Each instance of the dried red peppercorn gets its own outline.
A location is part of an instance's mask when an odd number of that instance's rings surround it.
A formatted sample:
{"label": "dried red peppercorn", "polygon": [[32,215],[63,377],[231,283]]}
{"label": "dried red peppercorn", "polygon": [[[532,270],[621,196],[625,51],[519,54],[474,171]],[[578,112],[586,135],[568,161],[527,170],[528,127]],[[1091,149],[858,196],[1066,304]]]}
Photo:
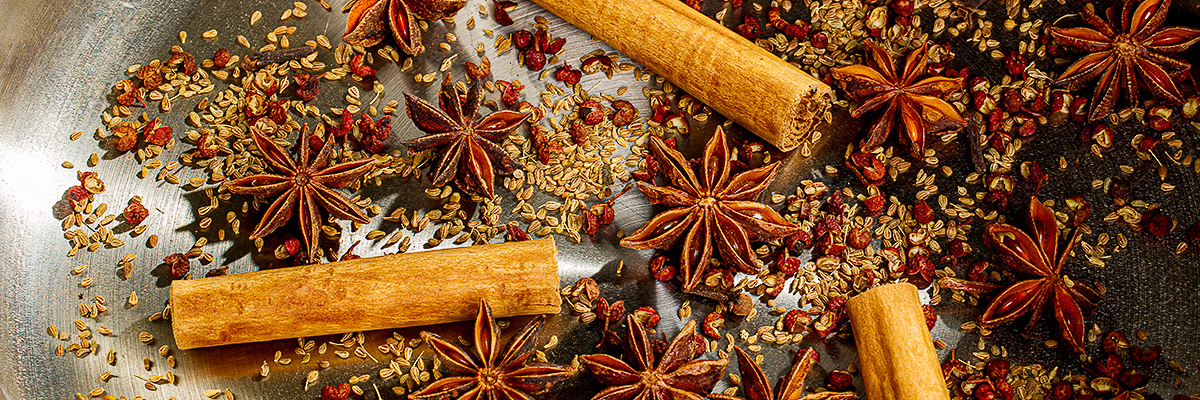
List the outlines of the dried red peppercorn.
{"label": "dried red peppercorn", "polygon": [[1157,361],[1159,358],[1162,350],[1161,346],[1156,345],[1148,349],[1143,348],[1139,346],[1132,346],[1131,356],[1134,360],[1143,363],[1149,363]]}
{"label": "dried red peppercorn", "polygon": [[530,237],[526,231],[515,224],[508,224],[506,230],[506,241],[523,241],[530,240]]}
{"label": "dried red peppercorn", "polygon": [[524,63],[527,68],[532,71],[540,71],[545,67],[547,60],[545,54],[540,51],[535,47],[527,48],[522,54],[523,54]]}
{"label": "dried red peppercorn", "polygon": [[720,339],[720,334],[719,329],[724,325],[725,319],[720,313],[713,312],[706,315],[703,320],[702,327],[702,333],[707,336],[714,339]]}
{"label": "dried red peppercorn", "polygon": [[579,83],[582,77],[582,71],[574,69],[568,64],[565,63],[554,72],[555,79],[568,85],[573,86]]}
{"label": "dried red peppercorn", "polygon": [[66,198],[72,207],[73,208],[77,208],[83,201],[92,195],[80,185],[70,187],[67,191]]}
{"label": "dried red peppercorn", "polygon": [[1010,51],[1008,55],[1004,59],[1006,71],[1010,75],[1019,77],[1024,76],[1024,71],[1027,65],[1027,62],[1025,57],[1016,51]]}
{"label": "dried red peppercorn", "polygon": [[215,53],[212,59],[214,67],[220,69],[226,67],[231,60],[232,56],[229,50],[225,48],[219,48]]}
{"label": "dried red peppercorn", "polygon": [[293,76],[293,80],[296,84],[295,94],[302,100],[307,101],[312,99],[317,96],[319,88],[319,79],[307,73],[301,72]]}
{"label": "dried red peppercorn", "polygon": [[933,282],[935,267],[933,263],[928,256],[922,254],[915,256],[909,258],[906,269],[906,273],[915,277],[920,277],[921,282],[913,282],[916,283],[920,283],[920,287],[928,286],[929,284]]}
{"label": "dried red peppercorn", "polygon": [[799,258],[790,256],[786,250],[782,250],[775,264],[778,271],[786,276],[791,276],[796,274],[800,268],[802,263]]}
{"label": "dried red peppercorn", "polygon": [[936,325],[938,317],[933,307],[929,305],[922,305],[922,311],[926,321],[927,329],[932,330]]}
{"label": "dried red peppercorn", "polygon": [[802,310],[789,310],[783,317],[783,329],[790,333],[796,334],[801,332],[812,322],[812,318]]}
{"label": "dried red peppercorn", "polygon": [[974,399],[979,400],[996,400],[995,392],[993,387],[989,382],[987,383],[981,384],[974,389],[973,394]]}
{"label": "dried red peppercorn", "polygon": [[343,382],[335,386],[326,386],[321,389],[321,400],[346,400],[352,393],[352,388],[348,383]]}
{"label": "dried red peppercorn", "polygon": [[810,40],[810,41],[814,48],[823,49],[828,46],[828,36],[824,31],[818,32],[813,35]]}
{"label": "dried red peppercorn", "polygon": [[923,201],[922,201],[913,206],[913,213],[914,219],[921,224],[927,224],[933,221],[935,217],[933,209]]}
{"label": "dried red peppercorn", "polygon": [[500,80],[496,82],[497,87],[499,87],[501,92],[501,100],[503,104],[508,107],[512,107],[519,103],[520,92],[525,88],[524,84]]}
{"label": "dried red peppercorn", "polygon": [[985,367],[988,378],[994,381],[997,380],[1004,380],[1009,374],[1010,370],[1010,366],[1007,361],[999,359],[993,359],[988,362]]}
{"label": "dried red peppercorn", "polygon": [[633,315],[647,328],[652,329],[661,321],[661,317],[657,311],[653,308],[648,306],[644,306],[634,310]]}
{"label": "dried red peppercorn", "polygon": [[352,73],[357,77],[364,78],[376,75],[376,71],[368,65],[365,65],[364,60],[365,55],[360,53],[352,57],[348,64]]}
{"label": "dried red peppercorn", "polygon": [[187,257],[181,253],[176,253],[167,256],[163,259],[164,263],[168,265],[173,278],[176,279],[181,279],[187,276],[190,271],[190,263]]}
{"label": "dried red peppercorn", "polygon": [[623,100],[617,100],[612,102],[613,112],[609,117],[615,127],[624,127],[629,125],[639,116],[639,111],[630,102]]}
{"label": "dried red peppercorn", "polygon": [[518,4],[514,1],[501,1],[493,0],[495,20],[502,26],[508,26],[513,24],[514,22],[509,14],[509,9],[514,7]]}
{"label": "dried red peppercorn", "polygon": [[734,31],[741,36],[749,40],[753,40],[757,38],[760,31],[760,25],[758,20],[754,17],[750,15],[746,15],[744,18],[743,23],[735,27]]}
{"label": "dried red peppercorn", "polygon": [[828,387],[831,392],[842,392],[850,389],[853,381],[853,376],[848,372],[841,370],[835,370],[830,372],[828,379]]}
{"label": "dried red peppercorn", "polygon": [[149,215],[148,211],[145,206],[138,202],[130,202],[124,210],[122,214],[128,224],[132,226],[140,225]]}
{"label": "dried red peppercorn", "polygon": [[1169,234],[1174,227],[1174,221],[1156,208],[1142,214],[1141,224],[1150,234],[1157,238],[1162,238]]}
{"label": "dried red peppercorn", "polygon": [[513,33],[511,39],[513,47],[519,50],[524,51],[532,46],[534,42],[533,33],[527,30],[518,30]]}

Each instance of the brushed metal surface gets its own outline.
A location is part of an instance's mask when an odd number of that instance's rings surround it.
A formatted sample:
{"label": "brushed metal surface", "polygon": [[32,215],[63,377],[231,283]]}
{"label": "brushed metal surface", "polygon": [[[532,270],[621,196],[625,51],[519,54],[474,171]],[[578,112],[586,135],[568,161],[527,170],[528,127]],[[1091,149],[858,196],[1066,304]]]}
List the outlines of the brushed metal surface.
{"label": "brushed metal surface", "polygon": [[[305,374],[316,366],[272,364],[269,378],[257,378],[258,366],[279,351],[297,360],[292,340],[187,351],[176,351],[178,383],[149,392],[135,375],[161,374],[168,369],[155,348],[171,343],[168,323],[146,321],[167,302],[167,281],[151,274],[165,254],[188,249],[198,237],[196,207],[204,195],[133,175],[139,169],[131,157],[108,152],[89,136],[100,125],[99,114],[110,105],[107,96],[128,65],[166,58],[181,29],[190,33],[186,49],[203,58],[222,46],[244,55],[235,40],[240,33],[261,46],[264,33],[281,24],[299,27],[294,44],[322,33],[335,40],[342,32],[345,14],[325,11],[311,1],[307,19],[278,21],[288,2],[192,0],[77,1],[51,0],[40,2],[4,1],[0,10],[0,200],[0,399],[64,399],[97,387],[128,397],[198,399],[206,389],[231,389],[239,399],[316,399],[318,390],[303,391]],[[1200,355],[1198,279],[1195,251],[1174,255],[1175,241],[1161,241],[1132,232],[1130,250],[1113,255],[1104,269],[1072,263],[1078,278],[1104,282],[1110,295],[1090,321],[1108,329],[1147,330],[1151,343],[1164,345],[1164,358],[1177,360],[1193,372]],[[563,285],[588,275],[600,281],[604,297],[626,301],[630,309],[653,304],[663,313],[659,330],[673,334],[681,324],[674,312],[680,303],[691,298],[695,316],[704,316],[715,304],[679,294],[676,285],[650,280],[644,266],[650,253],[620,248],[614,232],[637,229],[654,210],[635,192],[616,201],[616,223],[578,245],[558,236]],[[151,210],[148,232],[136,239],[122,233],[127,245],[69,258],[59,224],[64,190],[75,183],[75,171],[59,166],[65,159],[83,171],[92,152],[104,159],[98,168],[109,189],[96,200],[120,208],[131,195],[141,195]],[[475,11],[483,1],[473,0],[452,24],[434,22],[424,38],[428,51],[415,61],[414,69],[431,72],[450,54],[435,47],[444,33],[456,33],[454,73],[461,75],[463,61],[476,61],[475,43],[486,42],[495,78],[535,83],[537,75],[516,64],[513,52],[497,55],[482,27],[501,31],[532,26],[534,15],[550,19],[554,36],[569,37],[564,58],[574,59],[604,45],[535,5],[522,2],[513,15],[517,25],[503,29]],[[1115,175],[1118,162],[1137,163],[1128,150],[1102,160],[1092,158],[1076,140],[1077,125],[1044,130],[1034,146],[1027,146],[1023,157],[1040,160],[1051,175],[1043,197],[1084,194],[1103,216],[1111,205],[1106,196],[1089,188],[1091,178]],[[832,124],[821,129],[827,139],[811,159],[788,155],[770,192],[787,193],[802,179],[820,179],[835,187],[858,185],[851,174],[825,175],[823,165],[838,165],[846,145],[856,140],[861,124],[840,111]],[[78,300],[99,294],[107,297],[110,311],[99,323],[113,329],[116,337],[98,337],[101,354],[116,349],[118,364],[110,367],[101,357],[54,357],[53,347],[61,342],[46,337],[46,327],[52,324],[70,332]],[[1060,350],[1046,350],[1039,342],[1054,337],[1047,318],[1032,339],[1024,339],[1011,324],[996,330],[995,341],[1006,343],[1014,362],[1044,361],[1076,369],[1078,363]],[[569,363],[573,355],[589,352],[600,338],[595,327],[582,326],[566,311],[552,319],[543,336],[558,335],[562,343],[546,353],[553,362]],[[334,366],[321,372],[316,388],[367,373],[374,378],[360,386],[372,393],[376,384],[387,399],[396,380],[380,381],[377,371],[387,364],[353,358],[341,361],[327,354]],[[938,308],[941,318],[933,334],[965,354],[973,351],[977,337],[956,330],[981,310],[947,302]],[[401,205],[412,209],[433,207],[422,195],[426,182],[392,181],[364,192],[387,212]],[[193,265],[193,275],[227,264],[231,273],[256,270],[247,241],[230,237],[227,241],[212,240],[205,249],[218,257],[213,265]],[[1183,171],[1174,194],[1159,197],[1163,207],[1186,224],[1196,217],[1200,182]],[[804,341],[820,350],[823,362],[809,383],[823,382],[824,372],[856,361],[851,340]],[[419,85],[392,65],[381,67],[379,79],[387,89],[382,100],[401,99],[403,90],[431,99],[437,85]],[[1195,374],[1180,376],[1161,363],[1144,368],[1155,377],[1150,390],[1166,395],[1200,390]],[[610,81],[597,74],[584,77],[584,87],[612,95],[622,85],[631,88],[626,97],[648,115],[647,103],[638,92],[644,85],[627,72]],[[938,147],[944,162],[954,168],[957,178],[941,178],[943,190],[953,190],[971,165],[959,142]],[[589,397],[598,388],[585,377],[564,383],[548,397],[575,398]],[[767,374],[777,376],[788,366],[787,348],[764,347]],[[713,127],[697,123],[692,140],[681,143],[686,153],[696,154]],[[131,280],[121,280],[113,268],[125,253],[138,254]],[[343,87],[322,82],[321,108],[340,104]],[[405,117],[395,119],[392,142],[420,134]],[[85,262],[96,285],[85,290],[69,270]],[[179,126],[194,100],[178,102],[175,113],[162,116],[169,125]],[[725,330],[753,329],[769,319],[728,322]],[[912,188],[897,182],[884,189],[911,200]],[[1092,226],[1115,234],[1129,229],[1105,224],[1093,215]],[[984,73],[998,74],[998,64],[982,61],[971,66]],[[343,246],[362,238],[369,227],[343,235]],[[158,338],[152,347],[141,344],[136,335],[145,330]],[[132,290],[138,293],[141,304],[131,309],[121,305]],[[1068,172],[1051,168],[1061,155],[1073,162]],[[983,57],[956,43],[964,61]],[[252,27],[247,23],[253,10],[263,11],[263,21]],[[156,250],[143,245],[151,233],[163,239]],[[1126,124],[1117,141],[1128,140],[1137,129]],[[1137,183],[1156,188],[1155,177],[1147,172]],[[202,40],[201,31],[218,29],[218,40]],[[797,298],[784,294],[777,303],[794,308]],[[391,332],[369,332],[367,343],[376,342]],[[463,332],[460,325],[432,328],[444,333]],[[378,248],[359,246],[359,255],[379,255]],[[141,369],[143,356],[155,360],[151,373]],[[513,205],[512,194],[500,189],[506,209]],[[85,131],[85,137],[72,143],[67,136],[73,131]],[[537,99],[537,87],[529,84],[524,98]],[[105,383],[97,377],[106,370],[118,376]],[[420,328],[397,330],[406,337],[414,337]],[[422,243],[432,232],[414,236],[413,243]],[[473,16],[478,26],[467,30],[465,21]],[[766,304],[755,302],[761,316],[766,314]],[[1195,130],[1179,131],[1189,141]],[[1177,375],[1182,387],[1170,388]],[[741,17],[731,12],[727,23]]]}

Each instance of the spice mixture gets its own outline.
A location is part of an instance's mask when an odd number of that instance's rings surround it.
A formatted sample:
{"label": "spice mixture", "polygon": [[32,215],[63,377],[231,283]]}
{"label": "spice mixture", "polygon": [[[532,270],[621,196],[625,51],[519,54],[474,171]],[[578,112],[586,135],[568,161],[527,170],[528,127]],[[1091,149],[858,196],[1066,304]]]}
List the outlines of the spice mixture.
{"label": "spice mixture", "polygon": [[[225,45],[208,57],[190,52],[186,31],[162,61],[149,54],[115,83],[94,144],[138,163],[137,177],[204,196],[194,204],[196,242],[160,250],[171,279],[223,275],[232,261],[213,254],[212,242],[249,242],[263,267],[326,262],[371,255],[408,251],[419,236],[423,248],[553,236],[576,242],[615,241],[629,249],[651,250],[646,275],[686,294],[678,310],[658,310],[600,296],[612,283],[585,278],[561,290],[568,310],[593,333],[598,352],[575,358],[548,352],[560,339],[539,344],[538,334],[547,322],[539,316],[501,347],[505,321],[495,321],[487,304],[480,306],[472,340],[349,333],[339,338],[299,339],[293,355],[277,352],[258,369],[265,380],[274,366],[304,365],[304,389],[325,400],[391,395],[418,398],[531,397],[568,378],[596,381],[596,400],[668,395],[726,398],[854,398],[855,365],[827,372],[815,388],[805,378],[820,356],[801,341],[848,339],[846,298],[886,282],[911,282],[926,290],[930,330],[943,306],[959,302],[980,314],[957,328],[979,341],[971,360],[958,360],[952,348],[942,368],[953,397],[980,399],[1165,399],[1145,389],[1152,380],[1177,381],[1187,367],[1087,321],[1099,303],[1130,300],[1105,297],[1105,284],[1073,279],[1085,267],[1127,268],[1114,253],[1128,249],[1129,235],[1149,235],[1172,243],[1181,255],[1200,238],[1200,222],[1169,214],[1158,202],[1200,167],[1180,132],[1196,129],[1200,100],[1182,52],[1200,39],[1200,29],[1166,25],[1170,0],[1079,2],[922,0],[684,1],[763,48],[840,90],[825,121],[864,118],[860,137],[845,149],[842,164],[826,165],[793,186],[773,184],[783,157],[808,158],[823,138],[818,132],[793,155],[780,154],[654,73],[597,43],[570,44],[541,8],[528,2],[443,0],[351,0],[340,6],[317,1],[331,18],[347,12],[346,32],[336,44],[299,26],[279,25],[261,40],[206,30],[201,39]],[[93,153],[65,193],[61,225],[72,256],[107,253],[122,279],[152,279],[135,255],[119,249],[136,241],[158,250],[163,216],[138,196],[105,186],[107,161]],[[99,347],[112,330],[98,323],[105,313],[146,311],[132,292],[119,312],[94,291],[89,264],[71,268],[82,290],[73,329],[47,328],[57,356],[100,357],[113,368],[141,356],[143,352]],[[1041,166],[1028,155],[1049,126],[1079,132],[1078,146],[1097,160],[1112,152],[1132,152],[1142,161],[1089,183],[1094,193],[1048,192],[1045,182],[1072,179],[1077,161],[1061,155],[1057,166]],[[102,384],[132,378],[148,392],[176,382],[172,343],[142,331],[137,339],[152,350],[130,378],[104,372],[98,387],[75,397],[115,399]],[[985,344],[1000,329],[1025,331],[1063,356],[1022,366],[1004,361],[1013,343]],[[626,205],[648,201],[657,213],[633,232],[614,225],[617,200]],[[329,366],[351,358],[387,366],[337,383],[319,377]],[[764,345],[793,350],[795,358],[777,386],[763,371]],[[405,74],[431,95],[404,92],[404,117],[396,91],[379,79],[380,72]],[[433,23],[462,24],[491,43],[460,44],[456,35],[430,36]],[[428,198],[386,206],[371,197],[402,186],[423,188]],[[493,76],[493,66],[514,63],[539,74],[533,83]],[[662,311],[685,322],[669,343],[655,331]],[[278,18],[284,24],[309,17],[309,3],[297,1]],[[607,80],[637,81],[643,92],[594,90]],[[170,320],[170,306],[147,317],[152,324]],[[159,115],[186,115],[184,124],[169,127]],[[234,399],[231,390],[211,389],[203,397]],[[1036,322],[1048,313],[1057,321],[1051,333]],[[262,12],[253,13],[249,26],[266,25]],[[692,303],[712,312],[692,317]],[[735,352],[738,373],[726,370]],[[1137,176],[1157,177],[1154,188]],[[776,301],[785,292],[799,301]]]}

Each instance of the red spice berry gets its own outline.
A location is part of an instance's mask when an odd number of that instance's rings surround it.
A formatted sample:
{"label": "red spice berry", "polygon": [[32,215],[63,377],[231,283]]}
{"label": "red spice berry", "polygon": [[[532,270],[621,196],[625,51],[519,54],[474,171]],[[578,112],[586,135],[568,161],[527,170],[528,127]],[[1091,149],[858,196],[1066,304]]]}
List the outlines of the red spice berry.
{"label": "red spice berry", "polygon": [[85,172],[79,173],[78,178],[83,188],[88,192],[92,194],[101,194],[105,189],[105,183],[98,177],[98,173],[89,171],[90,172]]}
{"label": "red spice berry", "polygon": [[922,311],[926,321],[927,329],[932,330],[936,325],[938,317],[933,307],[929,305],[922,305]]}
{"label": "red spice berry", "polygon": [[351,395],[352,391],[351,387],[348,383],[344,382],[334,386],[325,386],[321,391],[321,400],[346,400]]}
{"label": "red spice berry", "polygon": [[702,327],[702,333],[707,336],[714,339],[720,339],[720,334],[718,330],[724,325],[725,318],[720,314],[715,312],[713,312],[706,315],[703,320]]}
{"label": "red spice berry", "polygon": [[883,210],[886,204],[886,200],[884,198],[880,193],[875,195],[871,196],[864,200],[864,204],[868,211],[873,213],[877,213]]}
{"label": "red spice berry", "polygon": [[72,207],[72,208],[76,208],[81,202],[89,197],[90,193],[81,186],[77,185],[71,187],[67,190],[66,197]]}
{"label": "red spice berry", "polygon": [[1146,349],[1139,346],[1133,346],[1132,348],[1131,357],[1136,361],[1143,363],[1150,363],[1158,360],[1161,353],[1162,347],[1156,345],[1149,349]]}
{"label": "red spice berry", "polygon": [[139,202],[130,202],[124,210],[123,215],[127,223],[132,226],[140,225],[148,216],[148,209]]}
{"label": "red spice berry", "polygon": [[848,372],[841,370],[834,370],[830,372],[828,379],[829,380],[828,385],[829,390],[836,392],[846,391],[851,388],[853,381],[853,376]]}
{"label": "red spice berry", "polygon": [[501,88],[502,95],[501,96],[501,101],[508,107],[512,107],[518,103],[521,90],[525,88],[523,84],[518,85],[511,82],[501,80],[496,82],[497,86]]}
{"label": "red spice berry", "polygon": [[290,256],[296,255],[299,251],[301,247],[301,244],[299,240],[295,238],[287,238],[282,245],[287,255]]}
{"label": "red spice berry", "polygon": [[162,126],[155,129],[144,137],[146,142],[154,145],[163,146],[170,142],[173,131],[170,126]]}
{"label": "red spice berry", "polygon": [[512,39],[511,39],[513,46],[519,50],[523,51],[531,47],[533,43],[533,36],[532,32],[525,30],[518,30],[512,34]]}
{"label": "red spice berry", "polygon": [[997,380],[1002,380],[1006,378],[1010,371],[1010,366],[1007,361],[999,359],[992,359],[986,365],[986,371],[988,378],[994,381]]}
{"label": "red spice berry", "polygon": [[639,111],[630,102],[623,100],[617,100],[612,103],[613,113],[608,115],[614,126],[621,127],[630,125],[639,116]]}
{"label": "red spice berry", "polygon": [[1019,77],[1024,75],[1024,71],[1027,65],[1026,57],[1015,51],[1010,51],[1008,55],[1004,59],[1006,71],[1010,75]]}
{"label": "red spice berry", "polygon": [[996,397],[994,389],[990,383],[984,383],[986,384],[981,384],[974,389],[973,394],[974,399],[979,400],[996,400]]}
{"label": "red spice berry", "polygon": [[802,310],[789,310],[783,317],[783,327],[787,332],[795,334],[801,332],[812,322],[812,318],[807,313]]}
{"label": "red spice berry", "polygon": [[1068,381],[1060,381],[1053,386],[1051,390],[1050,396],[1052,400],[1071,400],[1074,393],[1073,385]]}
{"label": "red spice berry", "polygon": [[582,71],[574,69],[568,64],[565,63],[556,70],[554,75],[557,80],[571,86],[573,86],[579,83],[582,77]]}
{"label": "red spice berry", "polygon": [[814,34],[810,40],[813,47],[820,49],[825,49],[828,45],[828,35],[824,32],[818,32]]}
{"label": "red spice berry", "polygon": [[352,73],[356,76],[363,78],[373,76],[377,73],[373,68],[368,65],[365,65],[364,60],[364,54],[355,54],[348,63]]}
{"label": "red spice berry", "polygon": [[229,50],[225,48],[219,48],[215,53],[212,59],[214,67],[219,69],[226,67],[231,59],[231,54]]}
{"label": "red spice berry", "polygon": [[760,30],[760,25],[758,19],[751,15],[746,15],[744,18],[743,23],[735,27],[735,32],[749,40],[753,40],[757,38]]}
{"label": "red spice berry", "polygon": [[506,229],[507,234],[506,237],[506,241],[520,241],[531,240],[527,232],[518,226],[514,224],[509,224]]}
{"label": "red spice berry", "polygon": [[576,120],[570,125],[569,132],[572,142],[579,146],[583,146],[587,143],[588,133],[585,127],[580,121]]}
{"label": "red spice berry", "polygon": [[659,313],[653,308],[646,305],[635,310],[633,314],[643,325],[652,330],[661,320]]}
{"label": "red spice berry", "polygon": [[170,267],[170,271],[174,279],[181,279],[187,276],[190,271],[190,263],[187,257],[183,254],[179,253],[175,253],[168,256],[163,259],[164,263]]}
{"label": "red spice berry", "polygon": [[791,276],[796,274],[800,268],[802,263],[799,258],[791,256],[785,251],[781,253],[776,262],[776,268],[778,271],[786,276]]}
{"label": "red spice berry", "polygon": [[550,41],[543,50],[545,54],[553,55],[559,53],[564,46],[566,42],[566,38],[559,38]]}
{"label": "red spice berry", "polygon": [[524,63],[527,68],[532,71],[540,71],[545,67],[547,59],[543,53],[535,48],[530,48],[525,50],[523,54],[524,58]]}
{"label": "red spice berry", "polygon": [[1156,208],[1144,213],[1142,218],[1141,225],[1152,235],[1157,238],[1162,238],[1170,233],[1174,226],[1174,221]]}
{"label": "red spice berry", "polygon": [[[116,146],[119,151],[128,151],[136,147],[138,140],[138,135],[130,128],[128,133],[120,134]],[[118,129],[114,128],[114,133],[116,133]],[[121,126],[116,127],[121,129]]]}
{"label": "red spice berry", "polygon": [[922,201],[913,206],[913,217],[918,223],[925,224],[932,222],[935,217],[933,209],[923,201]]}
{"label": "red spice berry", "polygon": [[909,258],[906,270],[907,274],[916,277],[920,277],[922,281],[921,283],[925,286],[933,282],[935,267],[932,261],[925,255],[918,255]]}
{"label": "red spice berry", "polygon": [[514,22],[508,12],[509,8],[515,7],[517,3],[514,1],[501,1],[493,0],[495,20],[502,26],[508,26],[513,24]]}
{"label": "red spice berry", "polygon": [[846,242],[849,247],[854,249],[861,250],[866,248],[870,244],[872,237],[870,230],[863,228],[853,228],[847,233]]}
{"label": "red spice berry", "polygon": [[890,6],[893,12],[900,16],[912,16],[914,9],[914,2],[911,0],[895,0],[891,2]]}
{"label": "red spice berry", "polygon": [[1163,117],[1158,115],[1154,115],[1149,118],[1147,125],[1152,129],[1156,131],[1165,131],[1171,128],[1171,124],[1170,121]]}
{"label": "red spice berry", "polygon": [[578,116],[582,119],[584,124],[589,125],[596,125],[603,121],[604,115],[604,107],[598,102],[594,100],[586,100],[579,105],[577,111]]}
{"label": "red spice berry", "polygon": [[304,101],[311,100],[317,96],[319,89],[319,79],[307,73],[301,72],[292,77],[297,86],[295,90],[297,97]]}
{"label": "red spice berry", "polygon": [[1005,89],[1001,94],[1001,104],[1004,110],[1010,113],[1016,113],[1020,112],[1024,102],[1024,100],[1019,90],[1015,89]]}

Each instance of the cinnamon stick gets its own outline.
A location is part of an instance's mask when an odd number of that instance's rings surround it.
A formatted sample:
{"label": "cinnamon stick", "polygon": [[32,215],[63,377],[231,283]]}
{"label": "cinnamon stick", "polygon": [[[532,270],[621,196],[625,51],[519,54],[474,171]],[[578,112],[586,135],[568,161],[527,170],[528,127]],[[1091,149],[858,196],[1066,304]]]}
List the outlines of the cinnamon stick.
{"label": "cinnamon stick", "polygon": [[533,0],[538,4],[572,24],[588,32],[657,73],[725,116],[784,151],[790,151],[809,139],[813,130],[830,106],[830,87],[677,0]]}
{"label": "cinnamon stick", "polygon": [[927,327],[916,287],[906,282],[878,287],[849,299],[847,306],[859,356],[860,366],[868,400],[949,400],[949,394],[946,388],[938,359]]}
{"label": "cinnamon stick", "polygon": [[370,330],[439,324],[473,319],[480,299],[487,299],[498,317],[560,312],[556,252],[553,239],[541,239],[392,255],[173,282],[171,288],[172,329],[177,346],[183,349]]}

